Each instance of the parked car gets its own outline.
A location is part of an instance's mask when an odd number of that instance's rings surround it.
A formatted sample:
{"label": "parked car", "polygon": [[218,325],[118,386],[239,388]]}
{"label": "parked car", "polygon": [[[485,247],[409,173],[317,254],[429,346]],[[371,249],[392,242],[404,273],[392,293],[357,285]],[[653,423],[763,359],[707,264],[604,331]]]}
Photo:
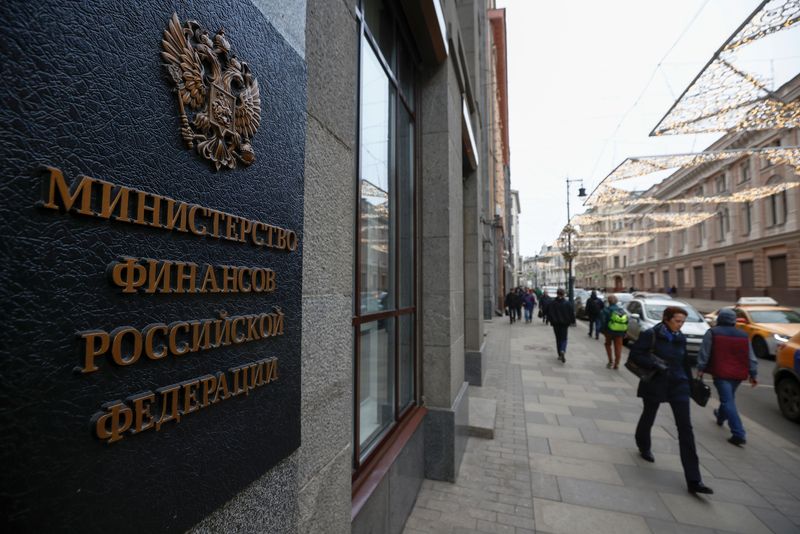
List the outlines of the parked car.
{"label": "parked car", "polygon": [[668,307],[675,306],[685,309],[687,313],[687,317],[681,331],[687,337],[687,350],[692,358],[693,366],[696,361],[696,356],[699,352],[703,337],[709,326],[696,309],[689,304],[679,300],[659,298],[634,298],[625,306],[629,316],[629,322],[627,336],[630,341],[636,341],[642,331],[652,327],[661,322],[664,310]]}
{"label": "parked car", "polygon": [[[778,344],[787,342],[790,338],[800,331],[800,314],[791,308],[779,306],[774,299],[767,297],[746,297],[738,300],[736,305],[728,308],[733,309],[737,317],[737,327],[745,331],[750,339],[753,350],[758,358],[776,357]],[[716,318],[720,309],[706,316],[711,325],[716,324]]]}
{"label": "parked car", "polygon": [[775,389],[778,405],[783,415],[791,421],[800,422],[800,331],[786,342],[779,343],[777,348],[776,363],[773,373]]}
{"label": "parked car", "polygon": [[605,306],[608,306],[608,296],[612,294],[616,296],[618,301],[618,305],[624,308],[626,304],[634,298],[633,294],[624,292],[616,292],[614,293],[610,293],[602,298]]}
{"label": "parked car", "polygon": [[672,299],[672,296],[666,293],[659,293],[649,292],[637,291],[633,293],[633,298],[661,298]]}

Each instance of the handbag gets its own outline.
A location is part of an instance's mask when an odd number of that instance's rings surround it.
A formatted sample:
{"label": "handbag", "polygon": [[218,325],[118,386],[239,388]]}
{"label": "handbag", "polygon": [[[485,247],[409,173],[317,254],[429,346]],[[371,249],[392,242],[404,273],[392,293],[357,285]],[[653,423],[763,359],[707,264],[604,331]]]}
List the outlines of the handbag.
{"label": "handbag", "polygon": [[652,367],[645,368],[640,366],[631,359],[630,355],[624,364],[625,368],[638,377],[641,381],[646,382],[650,381],[656,374],[668,368],[667,363],[662,359],[654,354],[655,340],[655,335],[653,335],[650,350],[649,352],[651,357]]}
{"label": "handbag", "polygon": [[706,406],[711,395],[711,388],[705,384],[702,378],[693,378],[690,382],[690,396],[698,405],[702,407]]}

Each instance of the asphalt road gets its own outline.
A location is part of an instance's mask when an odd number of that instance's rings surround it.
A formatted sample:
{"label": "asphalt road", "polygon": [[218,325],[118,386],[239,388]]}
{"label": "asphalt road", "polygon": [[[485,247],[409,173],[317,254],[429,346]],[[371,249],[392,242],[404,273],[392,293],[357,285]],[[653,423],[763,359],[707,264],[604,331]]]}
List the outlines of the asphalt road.
{"label": "asphalt road", "polygon": [[773,385],[772,372],[776,362],[769,360],[759,360],[758,379],[760,384],[754,389],[747,383],[743,382],[737,391],[736,398],[737,407],[740,413],[766,427],[793,443],[800,444],[800,424],[792,422],[783,417],[778,407]]}

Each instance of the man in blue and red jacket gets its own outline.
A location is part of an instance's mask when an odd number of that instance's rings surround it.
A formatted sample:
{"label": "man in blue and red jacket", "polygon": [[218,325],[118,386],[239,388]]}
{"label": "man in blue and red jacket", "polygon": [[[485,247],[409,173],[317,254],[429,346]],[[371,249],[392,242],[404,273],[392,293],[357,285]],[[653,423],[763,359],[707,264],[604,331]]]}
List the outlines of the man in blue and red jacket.
{"label": "man in blue and red jacket", "polygon": [[745,432],[735,404],[735,393],[742,380],[748,379],[753,388],[757,385],[757,360],[746,333],[736,327],[736,315],[732,309],[722,309],[717,318],[717,326],[711,328],[705,333],[698,357],[697,370],[700,377],[706,372],[714,376],[714,383],[720,398],[720,408],[714,412],[717,424],[722,426],[727,419],[732,434],[728,441],[735,445],[740,446],[746,443]]}

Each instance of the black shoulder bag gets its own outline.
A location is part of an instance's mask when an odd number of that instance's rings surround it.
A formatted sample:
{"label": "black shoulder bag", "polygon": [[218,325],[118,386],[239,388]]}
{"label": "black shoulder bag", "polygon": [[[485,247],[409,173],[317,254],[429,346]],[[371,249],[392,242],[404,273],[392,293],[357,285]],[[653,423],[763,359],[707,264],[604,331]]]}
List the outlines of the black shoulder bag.
{"label": "black shoulder bag", "polygon": [[653,332],[651,345],[649,352],[652,360],[653,366],[649,368],[645,368],[638,365],[631,359],[630,354],[624,365],[628,370],[638,377],[641,381],[646,382],[650,381],[656,374],[668,368],[668,366],[664,360],[655,355],[654,351],[655,345],[655,332]]}

